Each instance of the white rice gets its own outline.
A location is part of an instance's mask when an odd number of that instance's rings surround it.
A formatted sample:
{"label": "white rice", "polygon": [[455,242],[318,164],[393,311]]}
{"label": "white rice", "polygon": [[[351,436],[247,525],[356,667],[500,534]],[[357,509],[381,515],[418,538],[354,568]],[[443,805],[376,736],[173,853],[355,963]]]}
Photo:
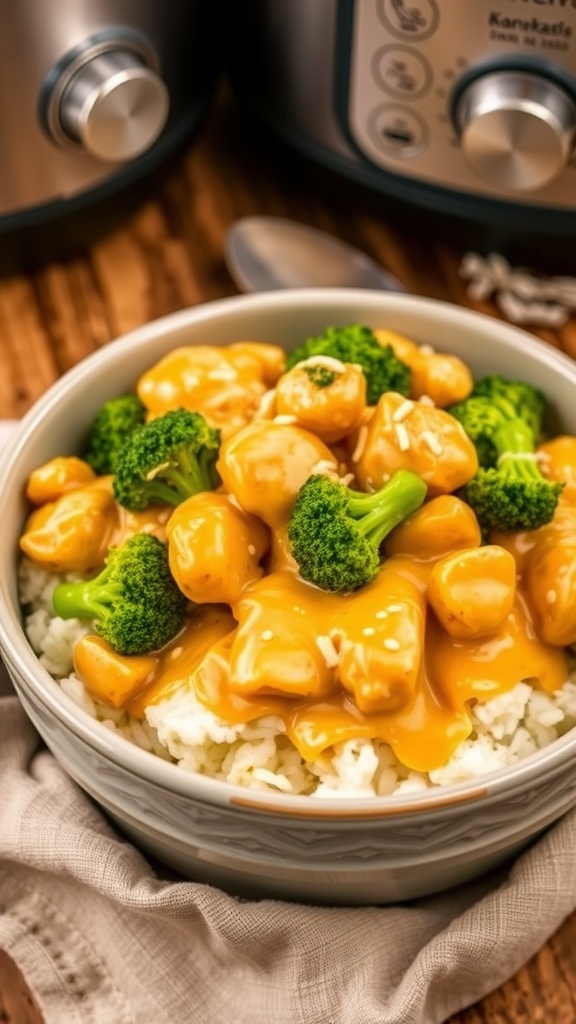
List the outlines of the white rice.
{"label": "white rice", "polygon": [[562,688],[551,695],[520,681],[511,691],[473,706],[470,713],[474,731],[457,749],[445,766],[427,773],[414,772],[402,765],[384,741],[351,740],[335,745],[332,756],[323,755],[315,762],[305,762],[286,735],[281,718],[265,716],[246,724],[229,724],[218,717],[198,701],[185,683],[170,697],[147,708],[144,722],[93,698],[73,671],[72,653],[75,642],[88,631],[85,624],[52,616],[51,593],[59,579],[23,558],[20,571],[20,600],[26,611],[24,626],[30,642],[42,665],[59,681],[65,693],[88,713],[144,749],[177,763],[181,768],[254,789],[309,795],[316,798],[339,796],[393,796],[471,780],[493,770],[513,764],[554,741],[576,725],[576,668]]}

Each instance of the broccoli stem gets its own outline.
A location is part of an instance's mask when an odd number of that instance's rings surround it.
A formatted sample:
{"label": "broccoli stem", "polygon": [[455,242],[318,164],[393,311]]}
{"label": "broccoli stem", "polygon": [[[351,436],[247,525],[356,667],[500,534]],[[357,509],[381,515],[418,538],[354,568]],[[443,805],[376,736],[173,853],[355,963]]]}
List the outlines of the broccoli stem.
{"label": "broccoli stem", "polygon": [[100,573],[97,579],[70,583],[61,583],[55,590],[53,596],[53,605],[56,615],[63,618],[98,619],[104,618],[110,608],[112,603],[122,597],[122,587],[117,583],[108,581],[110,571],[106,569]]}
{"label": "broccoli stem", "polygon": [[534,457],[535,442],[532,430],[526,422],[518,418],[503,422],[496,430],[493,439],[498,455],[497,467],[503,479],[518,480],[542,480],[542,475]]}
{"label": "broccoli stem", "polygon": [[212,488],[212,480],[206,465],[206,453],[200,453],[191,457],[183,450],[179,455],[177,460],[167,465],[157,467],[163,478],[156,480],[153,476],[149,482],[149,493],[151,498],[160,503],[173,504],[176,496],[179,503],[195,493]]}
{"label": "broccoli stem", "polygon": [[350,490],[348,509],[350,516],[358,521],[358,528],[374,546],[378,547],[387,535],[406,518],[420,507],[426,495],[426,485],[420,477],[407,470],[398,470],[379,491],[369,494]]}

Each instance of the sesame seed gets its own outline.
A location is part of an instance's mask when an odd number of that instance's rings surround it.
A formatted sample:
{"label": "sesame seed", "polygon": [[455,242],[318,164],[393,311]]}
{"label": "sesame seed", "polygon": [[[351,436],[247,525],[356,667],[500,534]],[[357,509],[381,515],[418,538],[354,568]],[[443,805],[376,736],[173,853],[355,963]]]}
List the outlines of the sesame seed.
{"label": "sesame seed", "polygon": [[233,367],[222,367],[211,370],[207,374],[208,379],[226,382],[231,382],[237,380],[237,374]]}
{"label": "sesame seed", "polygon": [[376,613],[376,618],[379,619],[383,619],[387,617],[388,615],[388,611],[384,609],[382,609],[377,612]]}
{"label": "sesame seed", "polygon": [[401,648],[399,642],[394,638],[390,637],[385,639],[383,645],[387,650],[392,651],[397,651]]}
{"label": "sesame seed", "polygon": [[319,635],[315,637],[315,642],[324,658],[328,668],[332,668],[339,664],[339,656],[332,640],[328,635]]}
{"label": "sesame seed", "polygon": [[435,402],[428,394],[424,394],[419,397],[419,403],[430,407],[435,407]]}
{"label": "sesame seed", "polygon": [[373,636],[375,633],[375,628],[373,627],[364,627],[362,631],[364,636]]}
{"label": "sesame seed", "polygon": [[546,594],[546,603],[551,606],[555,604],[557,597],[556,591],[550,588]]}
{"label": "sesame seed", "polygon": [[368,435],[368,431],[367,426],[363,425],[360,429],[355,447],[351,457],[352,462],[357,462],[361,459],[366,443]]}
{"label": "sesame seed", "polygon": [[399,405],[395,411],[392,416],[393,421],[397,423],[402,421],[412,410],[414,406],[414,402],[410,400],[406,400]]}
{"label": "sesame seed", "polygon": [[429,429],[422,432],[421,437],[423,441],[434,455],[439,456],[443,450],[438,438]]}
{"label": "sesame seed", "polygon": [[252,557],[256,555],[256,548],[254,544],[249,544],[248,547],[248,552]]}
{"label": "sesame seed", "polygon": [[180,657],[183,652],[183,648],[181,645],[176,647],[172,650],[170,654],[170,659],[175,660]]}
{"label": "sesame seed", "polygon": [[261,634],[261,639],[266,641],[272,639],[274,635],[272,630],[266,629],[268,630],[264,630]]}
{"label": "sesame seed", "polygon": [[277,415],[273,418],[273,422],[277,424],[284,425],[289,425],[293,424],[298,421],[296,415],[284,414],[280,414],[282,415]]}
{"label": "sesame seed", "polygon": [[402,604],[392,604],[388,606],[388,612],[391,613],[396,613],[401,612],[404,610]]}
{"label": "sesame seed", "polygon": [[399,449],[402,451],[406,451],[410,449],[410,439],[406,428],[403,423],[397,423],[394,428]]}

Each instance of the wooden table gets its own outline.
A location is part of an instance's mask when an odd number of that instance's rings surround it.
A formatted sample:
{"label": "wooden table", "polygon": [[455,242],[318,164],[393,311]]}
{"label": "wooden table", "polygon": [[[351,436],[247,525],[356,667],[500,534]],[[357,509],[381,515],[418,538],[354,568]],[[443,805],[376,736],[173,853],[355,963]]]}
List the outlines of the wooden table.
{"label": "wooden table", "polygon": [[[19,417],[67,369],[113,338],[153,318],[192,304],[237,292],[222,260],[225,231],[235,218],[255,213],[287,216],[327,229],[364,249],[402,280],[411,292],[471,306],[458,268],[467,246],[448,242],[427,228],[399,227],[391,207],[389,214],[369,195],[327,180],[319,188],[319,178],[267,140],[262,140],[228,102],[218,102],[196,139],[131,212],[126,213],[115,228],[69,257],[55,259],[29,272],[13,274],[0,280],[0,417]],[[540,1022],[572,1024],[576,1019],[576,912],[514,978],[476,1005],[451,1018],[450,1024],[536,1024]],[[42,1024],[42,1018],[12,962],[0,950],[0,1020],[7,1024]],[[573,321],[559,331],[540,331],[541,338],[576,356],[576,327]],[[475,307],[497,316],[495,307],[487,303]]]}

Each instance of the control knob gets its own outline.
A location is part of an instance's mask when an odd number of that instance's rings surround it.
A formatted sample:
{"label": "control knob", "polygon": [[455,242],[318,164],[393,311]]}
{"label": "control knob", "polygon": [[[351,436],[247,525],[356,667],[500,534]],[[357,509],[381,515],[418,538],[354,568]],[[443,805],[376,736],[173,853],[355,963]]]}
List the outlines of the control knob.
{"label": "control knob", "polygon": [[154,143],[161,133],[167,120],[169,105],[168,90],[161,77],[134,52],[120,49],[111,49],[97,54],[81,63],[68,78],[64,86],[59,90],[57,109],[54,113],[59,137],[81,145],[84,150],[100,160],[114,162],[128,161],[140,155]]}
{"label": "control knob", "polygon": [[572,154],[576,133],[576,103],[569,93],[554,82],[536,73],[510,70],[503,70],[476,77],[462,92],[455,107],[455,120],[465,158],[477,175],[492,186],[518,192],[528,192],[543,188],[557,177],[565,168]]}

